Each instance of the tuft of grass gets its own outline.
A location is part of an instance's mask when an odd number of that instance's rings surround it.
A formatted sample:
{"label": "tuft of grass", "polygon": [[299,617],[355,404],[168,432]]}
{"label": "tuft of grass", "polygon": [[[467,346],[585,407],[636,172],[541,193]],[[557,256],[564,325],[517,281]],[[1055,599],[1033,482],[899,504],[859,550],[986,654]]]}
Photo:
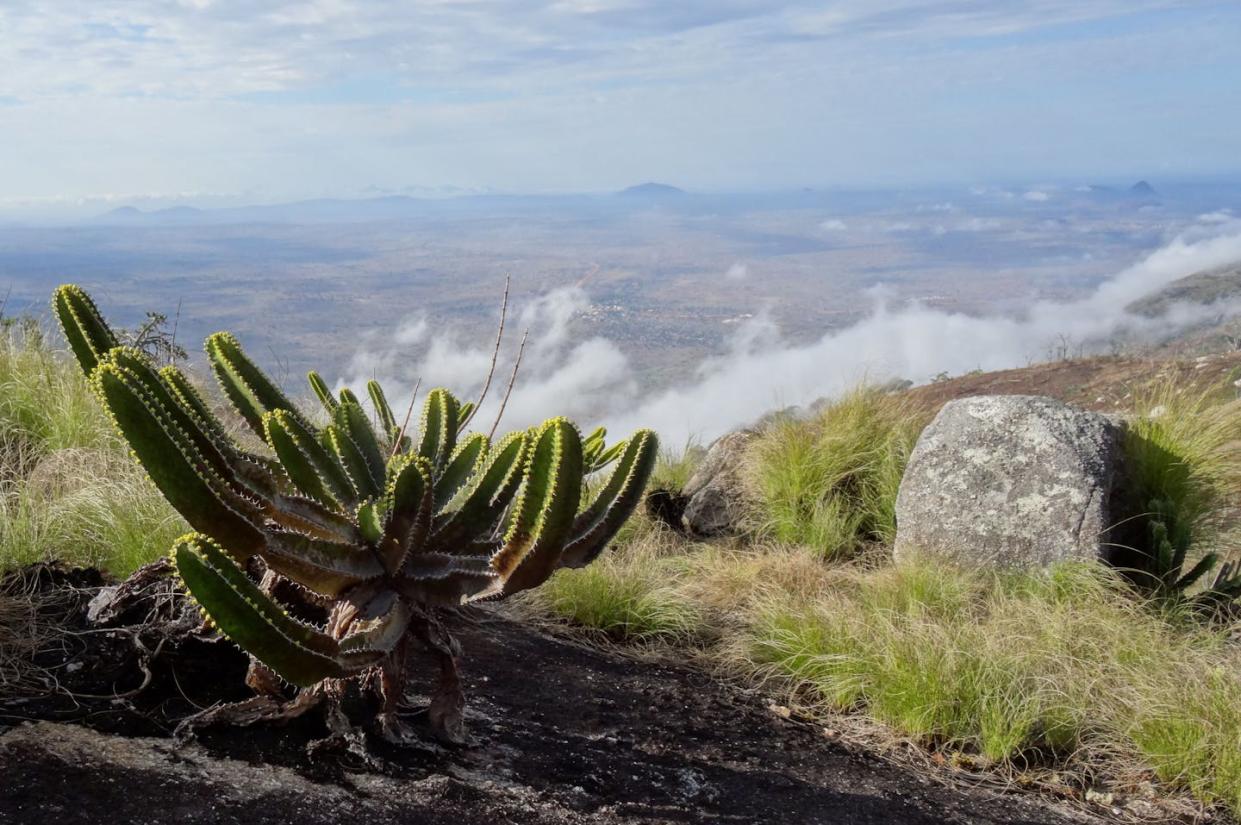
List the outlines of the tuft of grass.
{"label": "tuft of grass", "polygon": [[0,460],[8,468],[21,461],[39,457],[58,450],[98,446],[115,440],[110,423],[78,369],[47,345],[36,324],[22,324],[19,331],[10,330],[0,337]]}
{"label": "tuft of grass", "polygon": [[908,457],[925,422],[925,415],[897,396],[862,387],[831,403],[808,420],[780,416],[768,425],[751,446],[748,476],[759,504],[759,530],[777,541],[807,546],[826,559],[848,558],[869,544],[890,542],[895,536],[895,499]]}
{"label": "tuft of grass", "polygon": [[1208,803],[1220,802],[1241,810],[1241,727],[1241,656],[1220,633],[1170,623],[1127,597],[1122,579],[1098,565],[1064,565],[1042,574],[969,575],[927,563],[854,573],[856,586],[838,589],[813,602],[776,597],[758,608],[741,653],[755,673],[778,676],[797,686],[809,709],[857,711],[925,744],[966,750],[994,763],[1067,762],[1102,764],[1114,780],[1143,766]]}
{"label": "tuft of grass", "polygon": [[25,324],[21,334],[0,336],[0,571],[55,558],[74,565],[97,566],[119,577],[166,553],[175,538],[186,530],[184,522],[166,502],[134,462],[72,359],[49,348],[36,326]]}
{"label": "tuft of grass", "polygon": [[677,558],[668,556],[669,543],[665,532],[655,527],[649,527],[625,545],[625,553],[609,552],[585,568],[560,570],[540,587],[523,595],[523,603],[541,612],[550,613],[615,640],[641,644],[689,642],[699,633],[702,622],[699,606],[684,599],[677,589],[685,573]]}
{"label": "tuft of grass", "polygon": [[685,487],[696,471],[705,453],[705,449],[695,441],[689,440],[681,450],[666,446],[661,447],[649,485],[650,489],[659,489],[677,492]]}
{"label": "tuft of grass", "polygon": [[1158,701],[1142,705],[1134,718],[1128,734],[1140,752],[1163,782],[1189,789],[1194,796],[1206,802],[1223,804],[1236,813],[1241,812],[1241,686],[1237,672],[1219,669],[1187,674],[1188,679],[1160,680]]}

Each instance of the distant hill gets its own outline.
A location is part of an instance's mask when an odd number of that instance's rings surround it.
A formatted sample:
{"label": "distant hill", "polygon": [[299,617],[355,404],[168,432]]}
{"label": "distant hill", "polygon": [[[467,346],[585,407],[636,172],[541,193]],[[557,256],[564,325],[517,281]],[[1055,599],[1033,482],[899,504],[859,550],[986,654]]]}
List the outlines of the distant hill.
{"label": "distant hill", "polygon": [[1171,283],[1158,292],[1131,303],[1126,310],[1149,318],[1162,314],[1175,304],[1186,303],[1205,305],[1241,298],[1241,261],[1225,266],[1192,274]]}
{"label": "distant hill", "polygon": [[145,214],[134,206],[123,206],[111,210],[100,217],[104,220],[132,220],[139,219]]}
{"label": "distant hill", "polygon": [[1182,357],[1232,351],[1238,349],[1241,338],[1241,316],[1229,311],[1241,298],[1241,261],[1224,266],[1195,273],[1173,282],[1158,292],[1131,303],[1127,308],[1129,312],[1148,317],[1160,316],[1176,304],[1191,304],[1205,306],[1219,305],[1219,313],[1184,330],[1171,339],[1163,342],[1153,353],[1162,357]]}
{"label": "distant hill", "polygon": [[1160,204],[1161,197],[1151,184],[1145,180],[1141,180],[1127,188],[1122,188],[1103,185],[1090,185],[1081,190],[1092,201],[1103,203],[1114,203],[1118,205],[1143,206]]}
{"label": "distant hill", "polygon": [[156,224],[179,223],[193,223],[199,221],[206,213],[200,209],[183,205],[148,211],[145,211],[131,205],[127,205],[112,210],[100,216],[97,220],[106,223],[145,223]]}
{"label": "distant hill", "polygon": [[622,197],[657,199],[673,198],[685,195],[685,191],[674,186],[655,182],[649,182],[629,187],[618,193]]}

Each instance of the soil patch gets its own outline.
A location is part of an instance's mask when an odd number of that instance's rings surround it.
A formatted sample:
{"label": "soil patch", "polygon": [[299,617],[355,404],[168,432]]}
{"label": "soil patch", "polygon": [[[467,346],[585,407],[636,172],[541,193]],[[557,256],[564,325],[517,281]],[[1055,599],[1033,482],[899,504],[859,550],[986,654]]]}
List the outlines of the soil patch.
{"label": "soil patch", "polygon": [[[177,720],[197,707],[245,697],[243,656],[229,643],[194,635],[168,647],[143,670],[150,644],[128,624],[92,629],[84,615],[94,588],[62,571],[47,570],[45,587],[61,591],[59,622],[71,632],[38,659],[49,679],[40,695],[0,697],[0,821],[7,823],[333,823],[360,816],[371,822],[473,823],[1076,823],[1100,821],[1043,797],[950,787],[832,742],[819,728],[774,714],[761,694],[720,684],[694,668],[635,660],[557,639],[484,609],[472,613],[459,637],[466,651],[467,720],[476,743],[467,748],[396,749],[378,742],[353,742],[307,754],[307,746],[325,735],[321,720],[310,717],[285,727],[209,728],[187,742],[170,736]],[[412,708],[425,704],[425,697],[409,696]]]}

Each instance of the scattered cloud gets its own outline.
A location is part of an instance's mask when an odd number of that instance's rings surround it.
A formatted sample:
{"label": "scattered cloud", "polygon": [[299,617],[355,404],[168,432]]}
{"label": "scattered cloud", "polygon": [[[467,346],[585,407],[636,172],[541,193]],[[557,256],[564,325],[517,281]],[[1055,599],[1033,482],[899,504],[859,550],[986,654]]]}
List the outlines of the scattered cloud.
{"label": "scattered cloud", "polygon": [[737,261],[732,264],[725,273],[725,277],[730,280],[738,281],[746,279],[749,273],[749,269],[746,263],[741,261]]}
{"label": "scattered cloud", "polygon": [[[1157,337],[1238,307],[1177,306],[1158,319],[1134,316],[1125,309],[1132,302],[1189,273],[1241,260],[1241,225],[1235,223],[1190,231],[1104,282],[1083,299],[1069,302],[1037,301],[1020,314],[979,316],[940,310],[917,304],[894,309],[885,290],[871,290],[872,310],[867,320],[808,340],[788,341],[767,311],[739,322],[724,354],[701,363],[693,380],[661,392],[642,395],[620,345],[598,336],[575,339],[573,322],[589,308],[589,296],[579,288],[556,290],[530,303],[519,315],[534,333],[505,417],[505,428],[523,427],[553,414],[569,414],[587,423],[602,420],[618,435],[639,426],[654,426],[670,444],[681,444],[691,436],[706,440],[754,420],[771,409],[804,404],[839,393],[865,380],[878,381],[899,377],[924,383],[938,373],[1011,368],[1044,358],[1057,341],[1068,340],[1089,349],[1118,334]],[[363,344],[345,383],[358,384],[375,375],[385,382],[393,399],[405,397],[419,375],[425,387],[446,384],[470,396],[477,393],[490,359],[490,350],[465,344],[465,338],[443,330],[421,357],[409,361],[407,345],[375,349]],[[499,401],[494,395],[478,419],[488,429]],[[414,329],[413,337],[425,335],[424,318],[414,318],[400,329]],[[507,349],[498,374],[506,376],[513,354]]]}
{"label": "scattered cloud", "polygon": [[972,217],[957,225],[956,230],[966,232],[984,232],[995,231],[1003,227],[1003,223],[1000,219],[992,218]]}
{"label": "scattered cloud", "polygon": [[[958,0],[838,0],[827,9],[813,0],[475,0],[393,4],[376,0],[97,0],[91,4],[10,0],[0,7],[0,128],[6,136],[0,167],[9,197],[81,197],[103,192],[252,191],[259,197],[357,193],[369,186],[492,186],[508,190],[609,189],[646,179],[674,178],[698,187],[772,187],[833,182],[931,181],[976,174],[996,179],[1080,170],[1197,170],[1234,162],[1216,136],[1241,126],[1210,91],[1237,74],[1241,9],[1195,0]],[[1168,122],[1193,123],[1206,106],[1213,115],[1211,130],[1167,129]]]}

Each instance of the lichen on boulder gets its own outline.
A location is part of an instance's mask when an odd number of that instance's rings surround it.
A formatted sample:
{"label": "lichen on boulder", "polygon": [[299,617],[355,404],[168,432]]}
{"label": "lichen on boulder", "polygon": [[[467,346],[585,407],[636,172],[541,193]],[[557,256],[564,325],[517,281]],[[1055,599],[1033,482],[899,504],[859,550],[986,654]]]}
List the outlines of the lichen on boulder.
{"label": "lichen on boulder", "polygon": [[948,402],[919,438],[903,478],[896,505],[897,531],[894,553],[897,562],[915,556],[935,556],[969,568],[1025,569],[1043,567],[1064,560],[1108,560],[1108,532],[1118,519],[1122,456],[1121,426],[1104,416],[1039,396],[997,395],[965,398]]}

